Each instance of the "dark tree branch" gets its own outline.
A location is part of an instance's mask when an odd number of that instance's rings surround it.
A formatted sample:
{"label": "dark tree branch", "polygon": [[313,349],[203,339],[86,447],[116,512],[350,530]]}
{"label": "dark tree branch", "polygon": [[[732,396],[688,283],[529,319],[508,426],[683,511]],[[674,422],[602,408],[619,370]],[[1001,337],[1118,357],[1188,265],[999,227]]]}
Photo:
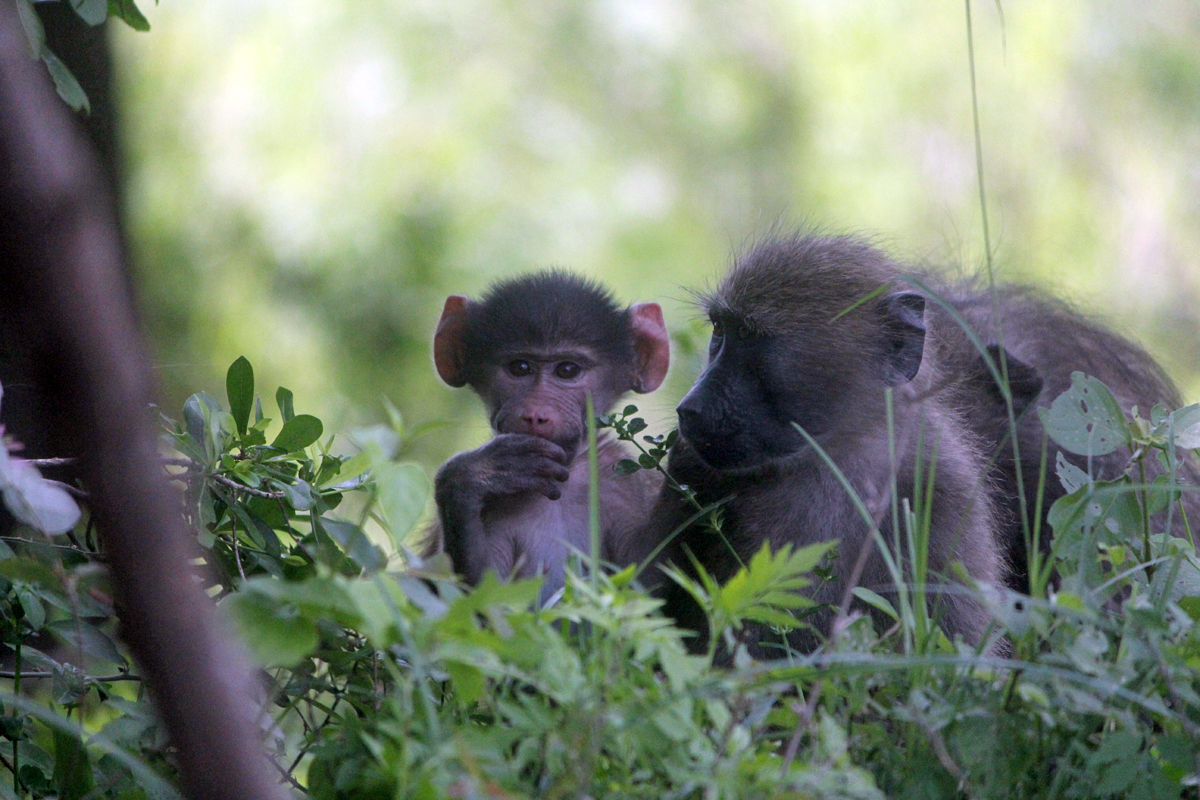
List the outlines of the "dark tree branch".
{"label": "dark tree branch", "polygon": [[150,685],[178,753],[186,790],[195,799],[285,797],[269,771],[253,722],[255,704],[250,670],[243,652],[228,639],[188,562],[196,553],[183,531],[142,412],[151,399],[147,369],[127,289],[121,244],[112,205],[100,171],[40,66],[28,57],[13,4],[0,1],[0,312],[16,320],[37,367],[36,382],[44,389],[58,452],[80,453],[79,472],[92,497],[91,504],[121,600],[123,631]]}

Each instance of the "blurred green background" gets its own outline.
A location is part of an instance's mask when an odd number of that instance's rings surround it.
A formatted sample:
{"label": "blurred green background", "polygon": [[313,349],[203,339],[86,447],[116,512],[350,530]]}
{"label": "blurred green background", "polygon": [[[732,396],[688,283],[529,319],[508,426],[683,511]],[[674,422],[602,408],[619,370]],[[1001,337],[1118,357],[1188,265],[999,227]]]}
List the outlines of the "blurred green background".
{"label": "blurred green background", "polygon": [[[696,375],[706,334],[687,293],[714,280],[744,243],[769,230],[807,224],[870,235],[897,254],[973,272],[983,263],[964,10],[961,2],[619,0],[511,2],[500,0],[165,0],[142,6],[154,29],[142,35],[115,24],[127,173],[126,203],[139,292],[166,407],[172,414],[193,390],[223,391],[223,372],[239,354],[252,360],[265,398],[281,383],[296,391],[298,410],[318,414],[334,432],[384,418],[381,397],[391,398],[411,422],[452,421],[420,443],[415,454],[429,466],[487,437],[486,419],[471,395],[440,385],[430,361],[430,340],[445,294],[477,294],[496,277],[548,265],[568,266],[607,282],[623,302],[657,298],[678,338],[671,379],[645,404],[658,431],[671,426],[673,407]],[[1193,0],[1009,0],[973,5],[989,210],[1000,278],[1045,285],[1147,344],[1195,400],[1200,390],[1200,6]]]}

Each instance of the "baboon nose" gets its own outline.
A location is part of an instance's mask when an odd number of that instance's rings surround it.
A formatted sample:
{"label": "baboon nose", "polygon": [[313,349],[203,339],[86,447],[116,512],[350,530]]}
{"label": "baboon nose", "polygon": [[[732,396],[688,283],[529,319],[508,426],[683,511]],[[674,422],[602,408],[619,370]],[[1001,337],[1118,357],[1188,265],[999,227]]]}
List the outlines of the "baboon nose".
{"label": "baboon nose", "polygon": [[693,393],[689,393],[679,405],[676,410],[681,422],[685,420],[694,422],[698,420],[701,415],[701,404]]}
{"label": "baboon nose", "polygon": [[690,395],[677,407],[680,433],[688,438],[692,438],[696,436],[701,426],[702,417],[701,404]]}
{"label": "baboon nose", "polygon": [[522,418],[526,431],[532,435],[539,436],[546,438],[552,435],[554,430],[554,424],[552,420],[548,418],[536,416],[524,416]]}

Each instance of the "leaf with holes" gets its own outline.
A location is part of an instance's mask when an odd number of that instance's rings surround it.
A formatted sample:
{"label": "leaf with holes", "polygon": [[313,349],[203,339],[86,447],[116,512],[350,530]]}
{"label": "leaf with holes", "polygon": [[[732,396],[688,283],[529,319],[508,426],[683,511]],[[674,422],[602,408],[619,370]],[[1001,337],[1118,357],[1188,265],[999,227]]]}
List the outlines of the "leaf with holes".
{"label": "leaf with holes", "polygon": [[1070,389],[1055,399],[1049,409],[1037,409],[1048,435],[1069,452],[1080,455],[1102,456],[1130,444],[1130,437],[1126,418],[1111,392],[1101,381],[1074,371]]}
{"label": "leaf with holes", "polygon": [[1193,404],[1174,412],[1170,415],[1174,433],[1174,442],[1177,447],[1191,449],[1200,448],[1200,404]]}

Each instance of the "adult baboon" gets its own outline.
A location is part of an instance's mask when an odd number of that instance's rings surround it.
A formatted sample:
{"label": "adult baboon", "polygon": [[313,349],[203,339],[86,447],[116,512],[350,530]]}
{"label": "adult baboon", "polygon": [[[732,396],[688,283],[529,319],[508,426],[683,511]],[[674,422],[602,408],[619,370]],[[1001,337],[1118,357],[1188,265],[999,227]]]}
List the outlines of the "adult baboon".
{"label": "adult baboon", "polygon": [[[928,564],[935,611],[947,632],[976,643],[987,627],[990,615],[974,593],[956,584],[955,562],[980,585],[1024,585],[1026,526],[1017,496],[1018,466],[1012,457],[1007,404],[985,361],[1001,357],[989,293],[966,283],[936,282],[907,270],[867,243],[853,237],[798,235],[765,241],[739,260],[704,304],[713,324],[709,365],[679,407],[680,436],[667,469],[706,503],[733,495],[724,512],[723,540],[695,525],[673,542],[666,556],[687,569],[686,551],[722,581],[764,543],[800,545],[832,539],[840,543],[833,579],[812,592],[819,602],[836,606],[855,584],[894,598],[894,578],[868,534],[876,526],[889,546],[906,538],[893,528],[893,508],[923,507],[918,523],[929,530]],[[1071,371],[1084,370],[1111,385],[1124,406],[1179,402],[1176,392],[1150,357],[1135,346],[1026,289],[1001,288],[997,298],[1026,492],[1031,510],[1043,442],[1041,422],[1031,405],[1047,405],[1069,385]],[[648,538],[660,540],[686,520],[691,510],[665,489],[653,513]],[[686,624],[697,627],[696,610],[681,591],[668,587],[669,609]],[[979,331],[986,348],[981,354],[943,302]],[[871,516],[870,525],[826,460],[836,464]],[[1129,454],[1116,453],[1094,463],[1101,471],[1119,469]],[[817,641],[808,633],[793,634],[790,644],[808,649]],[[1043,510],[1062,492],[1051,472]],[[764,654],[771,648],[751,633],[751,651]],[[817,628],[828,627],[829,610],[816,615]],[[891,428],[884,393],[892,393]]]}

